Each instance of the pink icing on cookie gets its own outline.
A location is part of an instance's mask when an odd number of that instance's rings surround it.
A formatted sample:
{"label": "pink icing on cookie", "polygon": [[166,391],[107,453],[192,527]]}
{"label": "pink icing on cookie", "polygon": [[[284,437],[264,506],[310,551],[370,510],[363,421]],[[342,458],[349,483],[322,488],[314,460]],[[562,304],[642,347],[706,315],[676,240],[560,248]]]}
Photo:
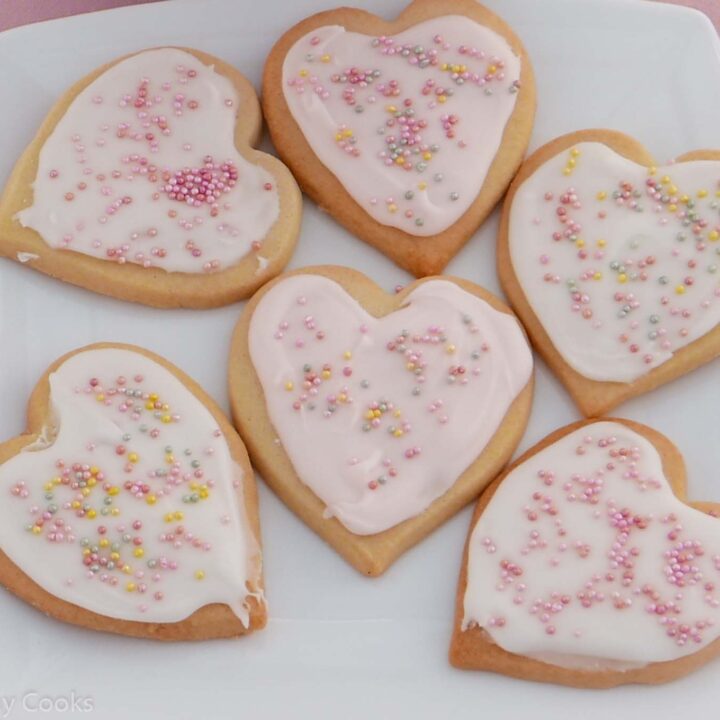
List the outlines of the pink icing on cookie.
{"label": "pink icing on cookie", "polygon": [[109,617],[150,622],[180,622],[202,606],[216,602],[229,605],[247,626],[247,582],[255,580],[258,546],[247,525],[242,494],[242,470],[234,461],[221,431],[207,408],[168,370],[141,354],[121,349],[92,349],[70,357],[50,377],[50,397],[54,420],[39,440],[0,466],[0,548],[21,569],[47,591],[68,602]]}
{"label": "pink icing on cookie", "polygon": [[520,59],[503,37],[465,16],[443,16],[417,25],[396,35],[373,38],[335,25],[318,28],[294,43],[283,64],[283,92],[291,113],[316,155],[374,220],[420,237],[444,231],[461,217],[479,194],[490,166],[498,152],[505,127],[513,111],[519,87]]}
{"label": "pink icing on cookie", "polygon": [[532,371],[532,355],[516,318],[493,309],[489,304],[448,281],[434,280],[422,284],[407,297],[403,308],[377,320],[334,281],[317,275],[298,275],[284,279],[265,294],[254,311],[248,336],[251,358],[262,385],[271,421],[300,479],[327,505],[327,516],[334,516],[353,533],[364,535],[380,532],[422,512],[450,487],[483,450],[501,424],[512,402],[527,384]]}
{"label": "pink icing on cookie", "polygon": [[116,64],[97,78],[75,98],[41,149],[32,205],[17,215],[22,224],[37,231],[51,248],[71,250],[105,260],[190,273],[219,271],[240,261],[249,251],[258,249],[279,215],[279,198],[272,174],[242,158],[234,143],[236,116],[244,111],[233,83],[186,51],[170,48],[141,52]]}
{"label": "pink icing on cookie", "polygon": [[562,357],[583,376],[595,380],[630,382],[671,358],[674,352],[714,329],[720,321],[720,161],[694,161],[650,169],[632,162],[601,143],[582,143],[542,164],[517,190],[510,213],[509,244],[514,272],[531,306]]}
{"label": "pink icing on cookie", "polygon": [[674,659],[699,651],[720,634],[720,539],[718,520],[684,504],[674,495],[663,472],[660,456],[650,441],[618,422],[597,422],[574,431],[522,463],[503,480],[472,531],[469,547],[467,588],[464,598],[464,625],[478,624],[505,650],[560,665],[593,669],[633,667]]}

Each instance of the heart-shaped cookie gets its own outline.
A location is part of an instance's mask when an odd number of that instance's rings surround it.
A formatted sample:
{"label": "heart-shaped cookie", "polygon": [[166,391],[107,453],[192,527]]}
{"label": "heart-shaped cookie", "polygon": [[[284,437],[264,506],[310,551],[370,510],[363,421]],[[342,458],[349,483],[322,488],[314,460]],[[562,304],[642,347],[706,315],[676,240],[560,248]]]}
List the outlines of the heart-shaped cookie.
{"label": "heart-shaped cookie", "polygon": [[459,668],[493,671],[521,678],[584,687],[604,688],[627,683],[662,683],[687,674],[720,653],[720,522],[717,518],[720,504],[687,502],[683,457],[668,439],[648,427],[626,420],[602,420],[577,422],[551,434],[514,463],[480,498],[471,526],[458,591],[450,661]]}
{"label": "heart-shaped cookie", "polygon": [[524,430],[532,401],[532,356],[519,322],[499,300],[474,284],[454,278],[434,278],[414,283],[395,296],[386,294],[364,275],[350,269],[326,266],[289,273],[261,289],[248,304],[235,331],[230,356],[230,396],[234,419],[262,476],[288,506],[363,574],[380,575],[396,558],[478,495],[508,461]]}
{"label": "heart-shaped cookie", "polygon": [[253,149],[261,130],[261,111],[253,87],[236,69],[216,58],[196,50],[166,47],[148,50],[119,59],[89,74],[61,97],[18,162],[0,199],[0,253],[52,276],[100,293],[160,307],[214,307],[244,298],[284,268],[294,248],[301,215],[301,195],[288,169],[276,158]]}
{"label": "heart-shaped cookie", "polygon": [[504,290],[540,353],[560,378],[586,416],[598,416],[626,400],[665,383],[720,355],[720,151],[699,151],[685,155],[666,167],[656,167],[649,153],[633,139],[611,130],[588,130],[563,136],[542,147],[525,162],[513,183],[504,205],[498,245],[498,270]]}
{"label": "heart-shaped cookie", "polygon": [[218,407],[190,378],[158,356],[130,345],[98,344],[75,351],[55,361],[37,385],[28,404],[28,431],[0,446],[0,584],[48,615],[90,629],[163,640],[202,639],[242,635],[265,626],[266,612],[263,595],[257,500],[254,477],[244,446]]}
{"label": "heart-shaped cookie", "polygon": [[520,41],[502,20],[473,0],[415,0],[391,23],[359,9],[343,8],[319,13],[295,25],[276,43],[266,62],[263,84],[263,106],[273,142],[305,192],[341,224],[418,277],[439,273],[472,235],[504,193],[523,158],[531,132],[535,107],[535,90],[531,65]]}

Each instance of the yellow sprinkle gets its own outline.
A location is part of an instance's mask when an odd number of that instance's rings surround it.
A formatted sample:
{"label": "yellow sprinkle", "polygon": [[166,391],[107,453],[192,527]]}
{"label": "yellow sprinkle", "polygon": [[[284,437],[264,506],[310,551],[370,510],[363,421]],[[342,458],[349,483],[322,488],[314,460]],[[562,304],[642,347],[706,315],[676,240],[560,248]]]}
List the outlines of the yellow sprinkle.
{"label": "yellow sprinkle", "polygon": [[308,74],[308,70],[306,69],[302,69],[299,71],[299,75],[302,77],[306,77]]}
{"label": "yellow sprinkle", "polygon": [[388,205],[388,211],[391,213],[395,213],[397,210],[398,209],[396,204],[392,203],[393,204]]}
{"label": "yellow sprinkle", "polygon": [[197,570],[195,573],[195,578],[198,580],[203,580],[205,577],[205,572],[202,570]]}
{"label": "yellow sprinkle", "polygon": [[397,165],[403,165],[405,162],[405,158],[402,156],[398,156],[395,161]]}
{"label": "yellow sprinkle", "polygon": [[142,547],[138,547],[133,551],[133,555],[137,558],[141,558],[144,556],[145,552],[143,548]]}
{"label": "yellow sprinkle", "polygon": [[91,488],[96,486],[97,485],[97,481],[96,479],[91,477],[87,482],[88,486],[91,487]]}
{"label": "yellow sprinkle", "polygon": [[126,587],[127,592],[134,592],[136,589],[136,583],[132,582],[127,582]]}
{"label": "yellow sprinkle", "polygon": [[597,242],[597,246],[602,248],[603,247],[607,246],[605,245],[607,244],[605,239],[599,239]]}
{"label": "yellow sprinkle", "polygon": [[437,97],[437,99],[440,104],[444,104],[446,102],[447,98],[447,96],[443,94]]}
{"label": "yellow sprinkle", "polygon": [[402,437],[404,434],[405,433],[401,430],[403,429],[396,429],[393,433],[394,437]]}
{"label": "yellow sprinkle", "polygon": [[708,237],[710,241],[716,241],[720,238],[720,234],[717,230],[713,230],[708,233]]}
{"label": "yellow sprinkle", "polygon": [[597,193],[597,200],[602,201],[606,199],[607,195],[608,194],[604,191],[601,191]]}
{"label": "yellow sprinkle", "polygon": [[424,160],[428,160],[432,159],[432,153],[428,151],[427,151],[423,153],[423,158]]}
{"label": "yellow sprinkle", "polygon": [[427,184],[425,181],[421,181],[417,186],[420,191],[424,190],[427,188]]}
{"label": "yellow sprinkle", "polygon": [[570,151],[571,156],[576,157],[577,157],[581,154],[579,150],[580,149],[574,148]]}
{"label": "yellow sprinkle", "polygon": [[79,501],[73,501],[71,504],[71,508],[74,509],[78,509],[82,506],[81,505]]}
{"label": "yellow sprinkle", "polygon": [[108,495],[114,496],[119,494],[119,487],[115,486],[111,486],[107,491]]}
{"label": "yellow sprinkle", "polygon": [[706,189],[702,189],[697,192],[697,197],[700,198],[704,198],[708,195],[708,191]]}
{"label": "yellow sprinkle", "polygon": [[668,188],[668,192],[673,196],[677,194],[678,190],[676,186],[672,185]]}
{"label": "yellow sprinkle", "polygon": [[662,177],[660,182],[665,185],[669,183],[670,183],[670,177],[666,175]]}
{"label": "yellow sprinkle", "polygon": [[673,213],[677,211],[677,205],[673,203],[668,206],[668,211]]}
{"label": "yellow sprinkle", "polygon": [[688,195],[683,195],[682,197],[681,195],[680,201],[682,204],[686,204],[688,203],[690,199]]}
{"label": "yellow sprinkle", "polygon": [[99,546],[104,548],[109,546],[110,542],[107,538],[101,538],[99,542]]}
{"label": "yellow sprinkle", "polygon": [[44,486],[44,490],[47,492],[51,491],[53,489],[54,485],[52,481],[47,483]]}
{"label": "yellow sprinkle", "polygon": [[582,248],[585,246],[585,242],[582,238],[578,238],[575,243],[577,248]]}
{"label": "yellow sprinkle", "polygon": [[93,508],[86,513],[87,518],[92,519],[96,518],[97,514],[97,513]]}
{"label": "yellow sprinkle", "polygon": [[150,401],[156,402],[159,398],[159,397],[157,394],[153,393],[148,396]]}
{"label": "yellow sprinkle", "polygon": [[681,295],[685,293],[686,289],[686,287],[682,284],[680,284],[676,286],[675,290],[676,294]]}
{"label": "yellow sprinkle", "polygon": [[336,141],[338,141],[342,140],[342,134],[340,133],[336,133],[335,138]]}
{"label": "yellow sprinkle", "polygon": [[84,488],[80,491],[84,498],[90,495],[91,491],[89,488]]}
{"label": "yellow sprinkle", "polygon": [[115,517],[119,516],[121,512],[119,508],[112,508],[111,510],[111,514],[114,518]]}
{"label": "yellow sprinkle", "polygon": [[368,410],[365,415],[365,419],[370,420],[374,419],[375,416],[373,411],[372,410]]}
{"label": "yellow sprinkle", "polygon": [[176,511],[174,514],[175,520],[176,520],[180,521],[184,519],[184,513],[181,511]]}
{"label": "yellow sprinkle", "polygon": [[172,417],[171,416],[166,414],[161,417],[161,421],[165,424],[167,424],[171,423],[172,419]]}
{"label": "yellow sprinkle", "polygon": [[344,137],[352,137],[354,133],[353,132],[350,128],[346,129],[342,133]]}
{"label": "yellow sprinkle", "polygon": [[173,521],[174,519],[174,517],[172,513],[168,513],[164,515],[164,518],[163,518],[166,523],[169,523]]}
{"label": "yellow sprinkle", "polygon": [[657,172],[657,168],[654,166],[650,166],[648,169],[648,174],[652,176],[656,174]]}
{"label": "yellow sprinkle", "polygon": [[331,378],[331,371],[329,370],[323,370],[321,374],[322,379],[326,380]]}
{"label": "yellow sprinkle", "polygon": [[137,463],[139,459],[139,457],[137,453],[133,452],[128,455],[128,461],[131,463]]}
{"label": "yellow sprinkle", "polygon": [[35,525],[34,527],[33,525],[32,532],[33,534],[37,535],[41,534],[42,530],[40,526]]}
{"label": "yellow sprinkle", "polygon": [[575,168],[576,166],[576,160],[571,158],[570,160],[569,158],[567,165],[571,168]]}
{"label": "yellow sprinkle", "polygon": [[450,344],[446,346],[446,350],[447,354],[451,354],[455,353],[456,349],[456,347],[454,344]]}
{"label": "yellow sprinkle", "polygon": [[622,283],[626,283],[627,281],[627,275],[624,273],[622,273],[618,275],[618,282]]}
{"label": "yellow sprinkle", "polygon": [[175,459],[173,453],[169,453],[165,455],[165,460],[167,464],[171,464],[173,463]]}
{"label": "yellow sprinkle", "polygon": [[567,176],[571,174],[572,173],[572,169],[568,167],[565,167],[563,170],[563,174]]}
{"label": "yellow sprinkle", "polygon": [[389,113],[395,113],[397,110],[396,106],[392,105],[388,105],[390,106],[386,106],[386,111]]}
{"label": "yellow sprinkle", "polygon": [[497,66],[495,65],[490,65],[488,68],[488,72],[489,74],[493,74],[497,72]]}
{"label": "yellow sprinkle", "polygon": [[598,271],[594,273],[593,278],[595,280],[601,280],[602,278],[602,273]]}
{"label": "yellow sprinkle", "polygon": [[352,352],[348,350],[343,353],[343,358],[347,360],[351,359],[352,357]]}
{"label": "yellow sprinkle", "polygon": [[157,502],[157,498],[153,493],[146,498],[146,503],[149,505],[153,505]]}
{"label": "yellow sprinkle", "polygon": [[102,393],[101,393],[97,395],[96,398],[98,402],[103,402],[105,399],[105,395]]}
{"label": "yellow sprinkle", "polygon": [[393,416],[397,418],[401,417],[402,416],[402,412],[398,409],[394,411]]}
{"label": "yellow sprinkle", "polygon": [[130,565],[126,564],[122,566],[122,572],[125,574],[130,574],[132,571],[132,569]]}
{"label": "yellow sprinkle", "polygon": [[115,561],[119,560],[120,556],[118,552],[112,552],[110,555],[110,559],[114,561]]}
{"label": "yellow sprinkle", "polygon": [[321,56],[321,60],[323,63],[327,63],[331,60],[331,56],[329,54],[325,54]]}
{"label": "yellow sprinkle", "polygon": [[285,383],[285,387],[286,391],[292,391],[294,388],[294,384],[292,381],[288,381]]}
{"label": "yellow sprinkle", "polygon": [[146,409],[149,410],[153,410],[154,408],[154,403],[149,401],[148,401],[145,406]]}

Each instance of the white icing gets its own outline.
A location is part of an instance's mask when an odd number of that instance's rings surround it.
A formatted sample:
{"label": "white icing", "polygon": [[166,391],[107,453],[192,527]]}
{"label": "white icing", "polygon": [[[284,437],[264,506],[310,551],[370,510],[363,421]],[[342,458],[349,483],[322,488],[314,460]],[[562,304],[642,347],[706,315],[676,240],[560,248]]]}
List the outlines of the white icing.
{"label": "white icing", "polygon": [[[537,169],[516,191],[510,214],[509,245],[513,268],[525,295],[552,342],[568,364],[584,376],[593,380],[631,382],[671,358],[674,352],[714,329],[720,320],[720,161],[693,161],[657,168],[654,174],[599,143],[579,143],[574,149],[580,154],[560,153]],[[631,182],[630,198],[613,198],[613,191],[623,192],[620,183]],[[660,198],[649,196],[648,178],[661,185]],[[572,190],[576,199],[563,205],[560,196]],[[557,208],[561,206],[571,221],[560,223]],[[576,164],[570,175],[563,174],[570,160]],[[690,209],[681,199],[685,194],[695,205]],[[695,222],[689,218],[689,212],[698,213]]]}
{"label": "white icing", "polygon": [[[51,422],[41,433],[42,441],[32,444],[0,466],[0,548],[22,571],[54,596],[107,617],[148,622],[177,622],[209,603],[223,603],[230,606],[244,624],[248,626],[247,598],[252,594],[245,583],[255,582],[259,550],[246,521],[241,485],[242,473],[209,411],[172,373],[140,353],[118,349],[94,349],[71,356],[50,377]],[[81,489],[62,484],[52,487],[50,499],[45,484],[63,475],[57,461],[98,468],[104,475],[84,498]],[[83,565],[84,537],[107,561],[113,548],[97,546],[102,537],[119,544],[120,557],[113,570],[96,561],[93,568]],[[32,530],[52,503],[57,507],[54,516],[50,514],[37,535]],[[151,392],[170,408],[146,409]],[[125,393],[112,392],[120,375],[126,378]],[[193,503],[186,500],[194,493],[204,495],[203,485],[207,486],[208,497]],[[148,486],[148,492],[125,488],[126,481]],[[184,515],[167,522],[165,515],[179,512]],[[88,383],[96,377],[101,383],[92,389]],[[126,562],[131,568],[126,574],[120,566]],[[143,550],[143,557],[134,556],[138,546]],[[142,546],[135,545],[134,537],[142,537]],[[116,453],[119,445],[126,447],[123,455]],[[89,512],[78,517],[85,503]],[[81,509],[70,506],[77,499]],[[173,459],[165,452],[171,446]],[[136,586],[128,592],[127,582]]]}
{"label": "white icing", "polygon": [[[536,454],[506,475],[471,532],[467,571],[468,582],[464,598],[464,627],[478,623],[498,645],[508,651],[568,667],[591,669],[627,669],[675,659],[698,651],[720,635],[720,521],[681,502],[672,492],[656,449],[646,438],[617,422],[597,422],[574,431]],[[670,554],[679,547],[681,553],[695,552],[674,562]],[[669,582],[683,568],[682,585]],[[629,531],[623,530],[621,513],[626,513]]]}
{"label": "white icing", "polygon": [[[279,215],[279,199],[273,175],[243,158],[234,145],[236,116],[243,111],[233,82],[185,51],[169,48],[141,52],[116,64],[91,83],[73,101],[43,145],[33,189],[33,205],[17,214],[22,225],[36,230],[50,247],[71,250],[98,258],[191,273],[222,269],[239,261],[252,249],[252,244],[262,242]],[[218,166],[230,161],[237,171],[236,183],[218,198],[214,209],[208,201],[195,206],[171,199],[165,189],[183,168],[203,169],[206,156]],[[142,79],[148,79],[147,95],[136,104]],[[221,171],[209,171],[217,183]]]}
{"label": "white icing", "polygon": [[[269,416],[298,476],[327,506],[326,517],[335,517],[354,534],[376,534],[420,513],[447,491],[483,450],[498,428],[515,398],[527,384],[532,372],[532,355],[517,320],[447,280],[426,281],[408,295],[401,309],[377,320],[335,282],[317,275],[296,275],[283,280],[265,294],[253,312],[248,335],[251,358],[263,388]],[[371,404],[383,400],[393,404],[373,425],[365,416]],[[400,347],[387,348],[405,329],[409,334],[406,354]],[[322,379],[323,365],[329,364],[331,377]],[[317,382],[308,378],[309,372],[318,373]]]}
{"label": "white icing", "polygon": [[[504,129],[515,107],[521,64],[519,56],[503,37],[467,17],[449,15],[427,20],[373,46],[373,37],[330,25],[313,30],[295,43],[286,56],[283,67],[283,93],[293,117],[317,157],[334,174],[357,203],[377,221],[417,236],[432,235],[446,230],[464,214],[480,192],[489,169],[501,145]],[[401,126],[389,109],[406,110],[406,100],[412,101],[413,121],[427,125],[411,129],[403,163],[409,171],[394,162],[387,142],[394,136],[401,144]],[[371,81],[342,82],[351,68],[378,73]],[[423,46],[426,55],[402,56],[402,45]],[[443,119],[453,115],[457,120],[446,135]],[[464,65],[466,70],[455,73],[441,69],[445,65]],[[422,93],[427,81],[435,84]],[[397,93],[389,85],[397,81]]]}
{"label": "white icing", "polygon": [[22,263],[26,263],[39,258],[38,254],[27,252],[18,252],[16,256],[18,261]]}

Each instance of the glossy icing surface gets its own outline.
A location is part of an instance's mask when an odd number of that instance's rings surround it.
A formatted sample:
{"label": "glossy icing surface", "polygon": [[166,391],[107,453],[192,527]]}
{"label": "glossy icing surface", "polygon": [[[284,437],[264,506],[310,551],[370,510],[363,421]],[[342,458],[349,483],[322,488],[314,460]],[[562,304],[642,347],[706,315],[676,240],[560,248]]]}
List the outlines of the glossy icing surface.
{"label": "glossy icing surface", "polygon": [[84,351],[69,358],[49,377],[52,420],[37,440],[0,466],[0,549],[22,570],[48,592],[75,605],[112,618],[149,622],[180,622],[205,604],[222,603],[229,605],[247,627],[247,582],[255,580],[259,558],[257,543],[247,525],[242,494],[242,471],[232,458],[227,443],[210,412],[171,372],[152,360],[134,351],[113,348]]}
{"label": "glossy icing surface", "polygon": [[171,47],[137,53],[107,69],[74,99],[42,147],[33,192],[33,204],[17,215],[22,225],[36,230],[51,248],[69,250],[113,262],[160,268],[172,272],[199,273],[225,269],[258,248],[279,215],[279,199],[273,175],[242,158],[234,143],[236,116],[243,111],[233,82],[187,52]]}
{"label": "glossy icing surface", "polygon": [[461,217],[477,197],[501,143],[504,130],[515,106],[520,78],[520,59],[503,37],[467,17],[447,15],[423,22],[393,36],[375,38],[337,26],[320,27],[297,41],[287,54],[283,66],[283,92],[291,113],[317,157],[334,174],[357,203],[377,221],[417,236],[432,235],[446,230]]}
{"label": "glossy icing surface", "polygon": [[593,380],[631,382],[671,358],[674,352],[717,327],[720,316],[720,161],[683,162],[663,167],[647,168],[626,159],[604,144],[583,142],[543,164],[517,189],[510,212],[509,245],[513,269],[529,303],[561,356],[580,374]]}
{"label": "glossy icing surface", "polygon": [[649,441],[623,424],[598,421],[573,432],[534,455],[507,475],[482,513],[470,536],[468,564],[468,581],[464,601],[464,625],[479,624],[499,646],[511,652],[570,667],[593,669],[620,669],[675,659],[696,652],[717,638],[720,630],[720,521],[681,502],[672,492],[656,449]]}
{"label": "glossy icing surface", "polygon": [[372,316],[335,281],[316,275],[296,275],[285,279],[269,290],[254,309],[249,332],[250,355],[263,389],[270,419],[301,481],[327,506],[326,515],[335,517],[351,531],[362,536],[380,532],[420,513],[451,487],[488,444],[514,400],[531,378],[532,356],[517,320],[448,281],[434,280],[423,283],[409,294],[401,308],[379,319]]}

